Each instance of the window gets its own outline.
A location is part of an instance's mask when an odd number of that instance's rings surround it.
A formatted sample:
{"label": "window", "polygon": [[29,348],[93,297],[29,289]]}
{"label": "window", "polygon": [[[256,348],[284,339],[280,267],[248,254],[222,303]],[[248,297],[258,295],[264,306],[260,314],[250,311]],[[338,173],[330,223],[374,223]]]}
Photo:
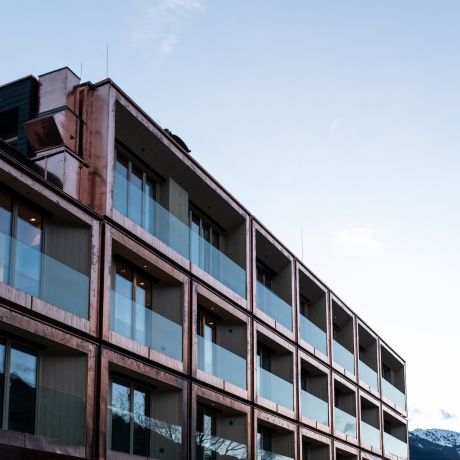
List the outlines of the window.
{"label": "window", "polygon": [[25,433],[34,434],[36,429],[37,374],[37,367],[38,360],[37,353],[34,351],[14,342],[4,340],[0,342],[0,412],[2,416],[0,424],[4,429]]}
{"label": "window", "polygon": [[130,218],[132,221],[153,233],[155,222],[155,213],[156,185],[154,180],[147,174],[136,167],[133,162],[117,152],[117,158],[115,168],[114,199],[114,207],[119,211]]}
{"label": "window", "polygon": [[258,345],[257,354],[257,369],[261,368],[269,372],[271,372],[271,367],[272,351],[267,347],[264,345],[260,344]]}
{"label": "window", "polygon": [[0,190],[0,281],[13,286],[34,296],[40,296],[40,285],[42,253],[42,216],[32,208],[17,202]]}
{"label": "window", "polygon": [[258,450],[259,454],[264,451],[268,452],[272,452],[272,431],[269,429],[263,426],[259,426],[257,436],[258,446]]}
{"label": "window", "polygon": [[198,335],[204,338],[202,345],[203,349],[199,356],[202,361],[200,366],[206,373],[214,374],[213,344],[216,344],[216,336],[217,332],[216,328],[217,318],[203,309],[198,310],[198,318],[197,331]]}
{"label": "window", "polygon": [[269,289],[273,291],[273,282],[276,275],[269,267],[259,260],[256,261],[257,281],[258,281]]}
{"label": "window", "polygon": [[114,281],[116,294],[117,294],[114,309],[114,330],[122,335],[126,336],[146,345],[150,343],[150,337],[152,314],[152,308],[154,301],[154,280],[137,269],[133,268],[123,261],[116,261]]}
{"label": "window", "polygon": [[111,411],[112,415],[111,420],[112,425],[111,438],[111,449],[117,451],[148,457],[150,452],[149,425],[148,417],[150,416],[150,390],[131,384],[125,383],[121,381],[114,380],[112,383],[111,394]]}
{"label": "window", "polygon": [[199,432],[197,446],[197,460],[216,460],[216,454],[215,450],[217,446],[215,446],[216,440],[216,411],[202,405],[198,405],[197,410],[197,431]]}

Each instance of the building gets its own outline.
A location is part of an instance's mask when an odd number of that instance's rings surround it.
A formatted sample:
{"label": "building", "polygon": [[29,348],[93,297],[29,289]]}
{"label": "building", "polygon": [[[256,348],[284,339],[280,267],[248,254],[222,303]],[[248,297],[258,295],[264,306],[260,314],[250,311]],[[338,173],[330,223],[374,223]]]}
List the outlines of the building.
{"label": "building", "polygon": [[69,68],[63,68],[35,78],[30,76],[0,87],[0,324],[0,459],[194,459],[404,459],[408,457],[405,362],[362,320],[196,162],[182,139],[159,126],[110,80],[83,84]]}

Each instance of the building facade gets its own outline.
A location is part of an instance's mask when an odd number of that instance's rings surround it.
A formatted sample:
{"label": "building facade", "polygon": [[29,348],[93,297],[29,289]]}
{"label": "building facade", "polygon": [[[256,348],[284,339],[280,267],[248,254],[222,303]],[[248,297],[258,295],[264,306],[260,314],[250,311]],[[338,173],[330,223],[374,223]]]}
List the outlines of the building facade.
{"label": "building facade", "polygon": [[68,67],[38,77],[27,77],[0,87],[0,418],[0,459],[54,459],[75,458],[116,460],[135,459],[200,460],[223,459],[408,459],[405,361],[194,160],[182,139],[159,126],[110,80],[84,84]]}

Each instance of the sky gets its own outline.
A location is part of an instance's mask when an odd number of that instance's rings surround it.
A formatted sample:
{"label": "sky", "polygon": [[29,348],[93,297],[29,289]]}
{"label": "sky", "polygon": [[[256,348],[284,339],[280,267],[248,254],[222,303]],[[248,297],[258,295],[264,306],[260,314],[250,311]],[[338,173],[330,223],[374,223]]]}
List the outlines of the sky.
{"label": "sky", "polygon": [[407,361],[409,429],[437,427],[460,431],[459,297],[460,263],[459,213],[460,193],[460,3],[456,0],[184,0],[80,1],[70,9],[66,2],[51,0],[44,2],[16,0],[2,9],[0,82],[69,66],[87,82],[106,78],[108,45],[108,75],[161,125],[180,135],[192,150],[192,155],[299,257],[351,307]]}

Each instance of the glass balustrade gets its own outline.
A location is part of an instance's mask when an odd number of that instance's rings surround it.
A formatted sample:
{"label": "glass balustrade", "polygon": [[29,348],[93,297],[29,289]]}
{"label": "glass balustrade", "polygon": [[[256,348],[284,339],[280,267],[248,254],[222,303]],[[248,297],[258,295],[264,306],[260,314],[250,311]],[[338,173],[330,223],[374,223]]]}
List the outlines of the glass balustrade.
{"label": "glass balustrade", "polygon": [[376,391],[378,391],[378,376],[376,371],[375,371],[362,361],[360,359],[359,364],[359,376],[360,380]]}
{"label": "glass balustrade", "polygon": [[369,424],[361,420],[361,442],[363,442],[374,447],[378,448],[382,447],[381,446],[380,430]]}
{"label": "glass balustrade", "polygon": [[0,233],[1,248],[0,261],[0,281],[10,285],[18,289],[78,316],[87,319],[89,310],[89,277],[75,269],[49,256],[35,247],[30,246],[4,233]]}
{"label": "glass balustrade", "polygon": [[[115,176],[116,188],[123,190],[134,189],[136,197],[136,209],[131,212],[126,200],[118,199],[116,192],[114,198],[114,208],[125,215],[180,254],[188,259],[242,297],[246,299],[246,271],[222,252],[204,239],[196,232],[190,229],[188,223],[181,220],[158,203],[154,198],[135,186],[132,182],[128,182],[127,178],[116,172]],[[132,207],[134,200],[129,202]]]}
{"label": "glass balustrade", "polygon": [[133,440],[137,449],[142,452],[143,457],[146,457],[165,460],[178,460],[181,458],[182,440],[182,430],[181,426],[169,423],[165,421],[144,415],[141,410],[139,413],[127,411],[113,406],[108,406],[108,425],[107,448],[110,450],[120,450],[115,446],[129,446],[131,442],[130,439],[130,432],[133,431]]}
{"label": "glass balustrade", "polygon": [[402,392],[389,382],[382,377],[382,390],[383,396],[391,401],[395,404],[402,409],[405,409],[406,405],[406,398],[403,392]]}
{"label": "glass balustrade", "polygon": [[259,367],[257,371],[257,394],[262,397],[278,404],[291,410],[293,410],[293,386],[291,383],[264,369]]}
{"label": "glass balustrade", "polygon": [[256,300],[257,308],[259,309],[276,321],[281,324],[289,330],[292,330],[292,308],[282,299],[264,285],[257,280],[256,291]]}
{"label": "glass balustrade", "polygon": [[304,390],[301,390],[301,405],[302,415],[310,419],[320,423],[326,426],[329,426],[329,406],[327,402]]}
{"label": "glass balustrade", "polygon": [[258,451],[258,460],[294,460],[292,459],[294,458],[283,455],[264,450],[260,449]]}
{"label": "glass balustrade", "polygon": [[191,242],[191,262],[198,266],[242,297],[246,299],[246,271],[222,252],[199,235],[196,231],[190,230]]}
{"label": "glass balustrade", "polygon": [[182,326],[160,314],[145,306],[137,303],[117,292],[112,290],[111,313],[111,330],[117,333],[171,357],[182,362]]}
{"label": "glass balustrade", "polygon": [[355,365],[354,354],[352,353],[342,345],[334,339],[333,344],[333,357],[335,362],[353,374],[355,373]]}
{"label": "glass balustrade", "polygon": [[241,388],[247,389],[246,380],[246,360],[243,358],[197,334],[197,364],[198,368],[210,374],[227,381]]}
{"label": "glass balustrade", "polygon": [[220,459],[220,458],[227,459],[248,460],[247,445],[234,441],[215,435],[208,434],[200,432],[196,432],[196,444],[199,450],[202,450],[205,454],[205,456],[199,458]]}
{"label": "glass balustrade", "polygon": [[335,430],[340,432],[349,436],[356,437],[356,417],[342,410],[337,407],[334,408],[335,413],[334,420],[335,425],[334,426]]}
{"label": "glass balustrade", "polygon": [[43,386],[39,386],[36,390],[37,400],[36,435],[38,435],[70,444],[83,446],[85,443],[86,411],[86,400],[81,396],[73,394],[69,391],[65,392]]}
{"label": "glass balustrade", "polygon": [[327,356],[327,337],[326,333],[315,324],[303,315],[300,315],[300,335],[302,339]]}
{"label": "glass balustrade", "polygon": [[385,432],[384,435],[384,450],[403,459],[407,459],[408,453],[408,447],[406,443],[395,437]]}

